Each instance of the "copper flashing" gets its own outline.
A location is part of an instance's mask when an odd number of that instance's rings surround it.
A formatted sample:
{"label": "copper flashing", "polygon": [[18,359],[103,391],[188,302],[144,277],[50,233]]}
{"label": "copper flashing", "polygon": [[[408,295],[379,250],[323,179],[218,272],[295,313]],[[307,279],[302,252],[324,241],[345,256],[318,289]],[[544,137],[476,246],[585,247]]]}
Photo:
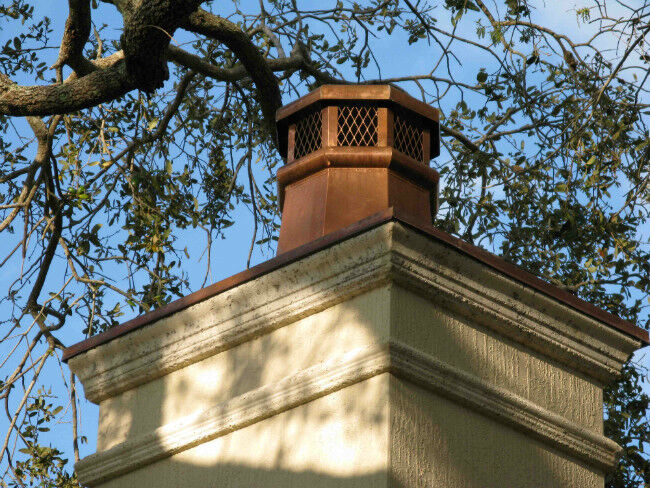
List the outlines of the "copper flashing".
{"label": "copper flashing", "polygon": [[567,292],[480,248],[476,247],[431,226],[421,226],[406,214],[400,214],[391,207],[365,219],[287,252],[258,265],[175,301],[165,306],[131,320],[71,346],[65,349],[63,355],[64,361],[138,329],[144,327],[200,302],[318,252],[390,221],[399,222],[486,265],[508,277],[521,283],[625,334],[639,340],[645,345],[650,344],[649,332],[625,320],[607,312]]}

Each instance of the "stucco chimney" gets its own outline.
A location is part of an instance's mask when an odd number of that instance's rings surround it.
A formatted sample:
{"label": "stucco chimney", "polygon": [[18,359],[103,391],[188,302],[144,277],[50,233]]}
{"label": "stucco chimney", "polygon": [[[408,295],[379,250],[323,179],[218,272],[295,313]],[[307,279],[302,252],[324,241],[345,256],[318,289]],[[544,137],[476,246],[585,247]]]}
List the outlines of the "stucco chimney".
{"label": "stucco chimney", "polygon": [[437,112],[389,86],[323,87],[278,112],[281,139],[287,162],[278,175],[283,214],[279,256],[67,349],[64,358],[83,384],[86,398],[99,405],[98,451],[75,464],[79,479],[83,485],[116,488],[139,486],[171,487],[448,488],[603,488],[605,473],[615,466],[620,447],[603,435],[603,387],[618,375],[626,358],[649,341],[647,332],[533,276],[491,254],[431,227],[438,177],[426,164],[438,151]]}

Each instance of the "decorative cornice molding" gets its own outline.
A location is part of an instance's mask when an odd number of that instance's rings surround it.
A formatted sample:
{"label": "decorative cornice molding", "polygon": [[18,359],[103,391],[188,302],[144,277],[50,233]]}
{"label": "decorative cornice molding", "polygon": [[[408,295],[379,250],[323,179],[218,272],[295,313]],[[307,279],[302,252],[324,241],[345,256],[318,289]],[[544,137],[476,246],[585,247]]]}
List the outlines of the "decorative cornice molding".
{"label": "decorative cornice molding", "polygon": [[615,463],[620,446],[603,436],[577,426],[566,419],[502,388],[493,386],[478,378],[402,344],[392,343],[352,351],[334,360],[317,365],[285,378],[274,384],[264,386],[185,418],[162,426],[150,433],[124,442],[108,450],[90,455],[74,465],[82,485],[93,486],[156,461],[162,459],[327,395],[333,392],[384,373],[390,373],[512,427],[599,469],[610,469]]}
{"label": "decorative cornice molding", "polygon": [[[442,251],[443,247],[400,226],[393,232],[394,244],[391,248],[391,280],[432,300],[437,304],[469,318],[472,322],[477,323],[575,369],[605,385],[619,375],[622,366],[632,352],[641,347],[639,341],[614,330],[560,303],[485,267],[474,263],[458,253],[447,253],[444,259],[431,257],[436,249]],[[467,271],[468,265],[473,265],[480,270],[478,275]]]}
{"label": "decorative cornice molding", "polygon": [[95,403],[189,365],[272,331],[278,328],[386,284],[390,273],[388,256],[391,227],[383,226],[358,237],[233,289],[159,321],[153,326],[138,330],[70,359],[68,363],[71,369],[82,381],[86,398]]}
{"label": "decorative cornice molding", "polygon": [[[571,367],[602,383],[610,382],[618,373],[623,363],[640,342],[494,271],[462,254],[395,222],[389,222],[374,229],[180,311],[153,324],[113,340],[70,359],[69,366],[82,381],[87,398],[95,403],[196,362],[390,282],[395,282],[436,300],[439,305],[468,316],[471,320]],[[480,276],[454,271],[469,266],[476,268]]]}
{"label": "decorative cornice molding", "polygon": [[615,442],[600,434],[579,426],[563,417],[503,388],[495,386],[475,376],[402,344],[392,343],[390,347],[390,370],[395,376],[402,378],[508,425],[602,470],[609,470],[616,464],[617,456],[621,449]]}

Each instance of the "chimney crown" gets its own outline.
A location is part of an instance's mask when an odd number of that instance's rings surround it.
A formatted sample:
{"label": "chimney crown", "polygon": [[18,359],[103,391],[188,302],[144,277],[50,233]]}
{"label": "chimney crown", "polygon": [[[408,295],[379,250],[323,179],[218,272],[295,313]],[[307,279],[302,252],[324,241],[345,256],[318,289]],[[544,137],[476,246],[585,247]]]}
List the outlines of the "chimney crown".
{"label": "chimney crown", "polygon": [[277,110],[279,150],[286,162],[277,175],[280,205],[283,213],[277,253],[287,251],[391,207],[425,225],[430,225],[437,208],[438,173],[429,167],[429,160],[439,154],[439,126],[437,110],[391,85],[326,85]]}

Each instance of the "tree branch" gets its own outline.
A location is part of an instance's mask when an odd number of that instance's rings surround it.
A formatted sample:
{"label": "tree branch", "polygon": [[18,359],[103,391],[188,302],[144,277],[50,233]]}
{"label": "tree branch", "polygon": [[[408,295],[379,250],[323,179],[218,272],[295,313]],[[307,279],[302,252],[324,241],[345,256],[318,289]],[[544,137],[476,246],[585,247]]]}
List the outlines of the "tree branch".
{"label": "tree branch", "polygon": [[65,28],[57,60],[52,67],[58,70],[65,64],[69,65],[78,75],[83,75],[93,70],[93,64],[83,56],[83,49],[89,37],[91,29],[91,21],[90,0],[69,0],[69,15],[65,25]]}
{"label": "tree branch", "polygon": [[74,79],[62,84],[43,86],[21,86],[16,84],[5,75],[0,72],[0,114],[15,116],[43,116],[67,113],[87,108],[119,98],[136,87],[127,80],[127,78],[121,52],[119,56],[113,56],[111,60],[114,64],[104,69],[99,69],[83,77]]}
{"label": "tree branch", "polygon": [[275,112],[282,104],[281,96],[277,80],[263,55],[247,34],[243,32],[239,26],[227,20],[200,9],[191,14],[181,26],[187,30],[201,34],[224,43],[237,57],[248,72],[255,85],[257,94],[257,100],[261,107],[267,128],[275,143],[277,144],[277,136],[275,126]]}
{"label": "tree branch", "polygon": [[166,50],[175,31],[186,17],[198,8],[203,0],[143,0],[125,22],[124,29],[121,39],[122,48],[125,55],[127,78],[132,85],[149,93],[163,86],[164,81],[170,76],[167,67]]}
{"label": "tree branch", "polygon": [[[232,82],[239,81],[250,76],[247,70],[242,64],[238,64],[230,68],[222,68],[210,63],[195,55],[174,46],[169,46],[167,50],[168,59],[204,75],[222,81]],[[305,59],[301,53],[295,53],[293,51],[291,56],[286,58],[274,59],[266,61],[269,67],[273,71],[294,71],[303,68],[306,63]]]}

